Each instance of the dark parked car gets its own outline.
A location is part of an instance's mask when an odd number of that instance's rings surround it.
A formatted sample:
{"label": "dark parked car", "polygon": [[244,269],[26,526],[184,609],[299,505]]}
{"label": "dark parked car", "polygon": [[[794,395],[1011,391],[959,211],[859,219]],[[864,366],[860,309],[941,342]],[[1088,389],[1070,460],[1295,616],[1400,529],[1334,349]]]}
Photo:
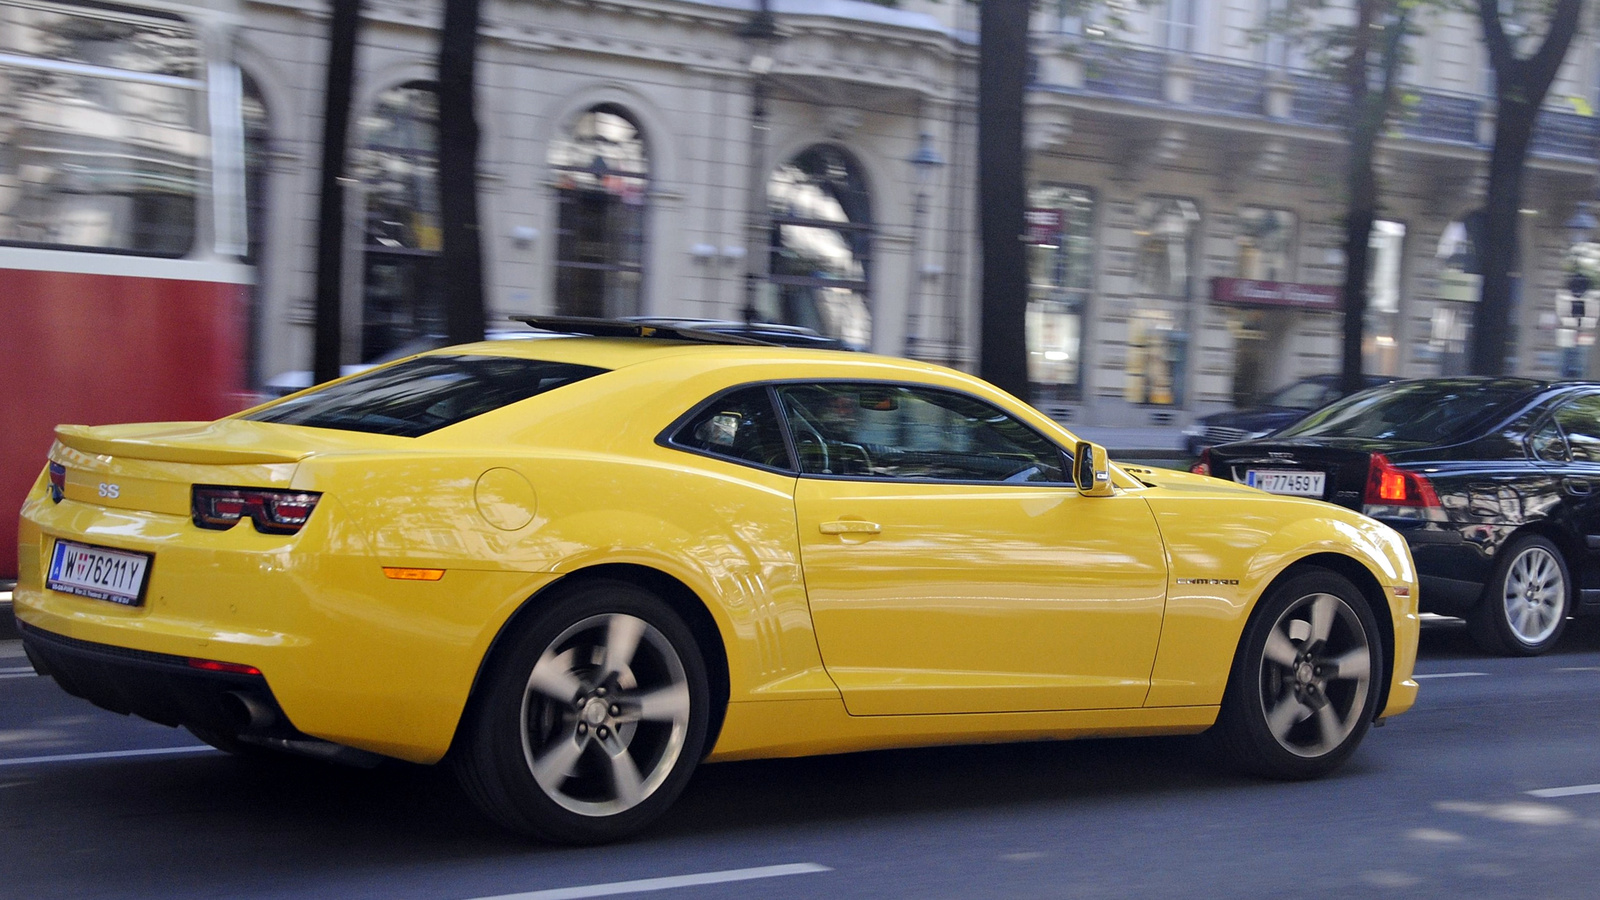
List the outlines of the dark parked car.
{"label": "dark parked car", "polygon": [[[1267,396],[1259,405],[1219,412],[1201,418],[1184,430],[1185,449],[1190,456],[1198,456],[1206,447],[1229,442],[1254,439],[1265,436],[1303,417],[1309,412],[1344,396],[1340,388],[1338,375],[1319,375],[1303,379],[1278,389]],[[1368,375],[1363,377],[1363,388],[1371,387],[1396,381],[1392,376]]]}
{"label": "dark parked car", "polygon": [[1467,618],[1474,638],[1487,649],[1517,655],[1538,655],[1556,644],[1570,615],[1600,612],[1600,383],[1554,382],[1520,378],[1462,378],[1401,381],[1352,395],[1305,418],[1269,438],[1216,446],[1203,453],[1193,470],[1279,493],[1316,497],[1363,512],[1399,530],[1407,539],[1419,571],[1422,611]]}

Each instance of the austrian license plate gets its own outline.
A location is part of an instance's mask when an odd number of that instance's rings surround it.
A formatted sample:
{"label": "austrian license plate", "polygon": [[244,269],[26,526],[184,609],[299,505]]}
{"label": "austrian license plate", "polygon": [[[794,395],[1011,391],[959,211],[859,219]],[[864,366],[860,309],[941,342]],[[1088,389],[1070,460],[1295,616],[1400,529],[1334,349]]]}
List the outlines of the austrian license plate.
{"label": "austrian license plate", "polygon": [[1245,484],[1271,493],[1291,495],[1322,497],[1325,489],[1325,473],[1321,472],[1289,471],[1285,470],[1247,470]]}
{"label": "austrian license plate", "polygon": [[141,606],[153,557],[149,554],[108,548],[67,541],[56,541],[45,583],[49,589],[128,606]]}

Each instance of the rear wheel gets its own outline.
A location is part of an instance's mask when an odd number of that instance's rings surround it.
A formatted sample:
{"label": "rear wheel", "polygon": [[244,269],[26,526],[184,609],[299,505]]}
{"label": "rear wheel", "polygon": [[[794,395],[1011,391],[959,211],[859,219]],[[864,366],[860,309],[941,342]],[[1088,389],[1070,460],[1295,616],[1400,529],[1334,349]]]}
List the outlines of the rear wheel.
{"label": "rear wheel", "polygon": [[1377,626],[1364,596],[1347,578],[1321,569],[1304,571],[1269,590],[1245,630],[1212,737],[1231,761],[1253,774],[1282,779],[1301,779],[1320,776],[1340,766],[1356,748],[1370,725],[1383,672]]}
{"label": "rear wheel", "polygon": [[1554,646],[1563,632],[1570,609],[1571,583],[1562,553],[1554,543],[1542,536],[1528,535],[1511,542],[1503,550],[1476,612],[1469,620],[1470,632],[1477,643],[1489,652],[1521,656],[1539,655]]}
{"label": "rear wheel", "polygon": [[674,611],[654,595],[627,583],[595,580],[564,592],[515,634],[493,662],[466,722],[454,764],[464,788],[487,814],[509,828],[547,840],[569,843],[594,843],[617,839],[643,828],[663,812],[681,792],[702,754],[709,715],[709,690],[705,669],[691,632]]}

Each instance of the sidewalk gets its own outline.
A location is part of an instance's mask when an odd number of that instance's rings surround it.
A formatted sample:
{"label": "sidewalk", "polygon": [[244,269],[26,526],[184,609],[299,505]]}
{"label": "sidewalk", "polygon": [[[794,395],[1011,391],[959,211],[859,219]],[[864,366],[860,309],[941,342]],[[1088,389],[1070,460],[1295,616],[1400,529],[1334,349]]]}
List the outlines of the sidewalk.
{"label": "sidewalk", "polygon": [[16,630],[12,602],[15,582],[7,581],[0,581],[0,640],[18,639],[19,635]]}

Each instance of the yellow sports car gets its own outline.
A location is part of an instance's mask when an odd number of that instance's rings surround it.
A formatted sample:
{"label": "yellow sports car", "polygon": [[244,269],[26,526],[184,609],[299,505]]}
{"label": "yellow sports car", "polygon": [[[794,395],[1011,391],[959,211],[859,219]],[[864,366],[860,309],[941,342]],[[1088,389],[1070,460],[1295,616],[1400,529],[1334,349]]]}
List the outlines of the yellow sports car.
{"label": "yellow sports car", "polygon": [[977,379],[937,366],[855,353],[767,346],[738,334],[602,321],[592,335],[481,343],[431,351],[211,422],[62,428],[23,511],[15,612],[30,660],[68,691],[109,709],[184,727],[230,752],[293,751],[342,760],[450,761],[471,797],[505,826],[558,841],[604,841],[643,827],[674,801],[698,762],[962,742],[1204,732],[1248,770],[1272,777],[1311,778],[1344,762],[1376,718],[1405,711],[1415,700],[1416,578],[1405,542],[1387,527],[1352,511],[1184,473],[1119,467],[1029,406]]}

